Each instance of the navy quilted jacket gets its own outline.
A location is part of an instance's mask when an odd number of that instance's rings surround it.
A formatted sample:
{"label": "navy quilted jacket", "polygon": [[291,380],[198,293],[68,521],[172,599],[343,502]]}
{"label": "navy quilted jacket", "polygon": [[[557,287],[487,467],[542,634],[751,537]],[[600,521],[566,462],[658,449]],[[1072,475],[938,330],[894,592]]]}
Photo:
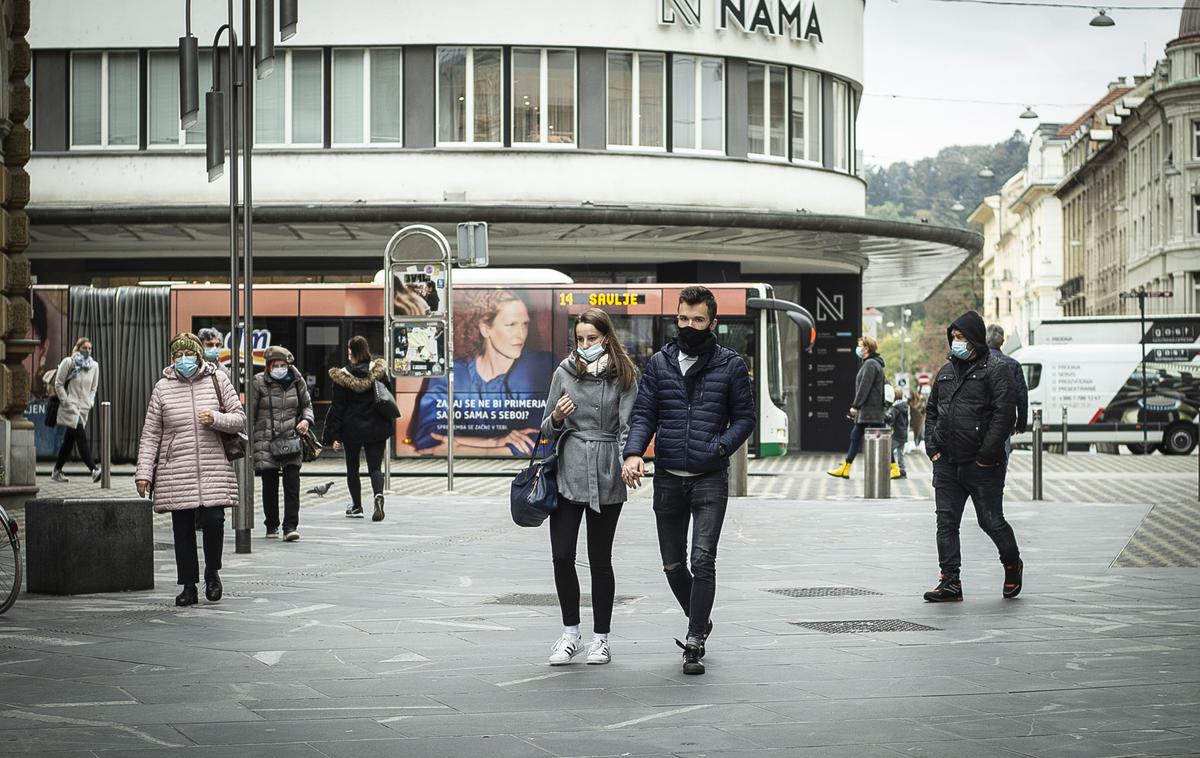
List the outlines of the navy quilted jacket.
{"label": "navy quilted jacket", "polygon": [[[678,364],[679,349],[673,341],[665,346],[651,358],[643,370],[623,456],[642,456],[654,435],[656,461],[661,467],[699,474],[722,470],[728,466],[727,457],[744,444],[756,425],[754,397],[747,367],[743,359],[734,351],[718,345],[706,362],[703,355],[684,378]],[[724,446],[725,455],[720,455],[719,446]]]}

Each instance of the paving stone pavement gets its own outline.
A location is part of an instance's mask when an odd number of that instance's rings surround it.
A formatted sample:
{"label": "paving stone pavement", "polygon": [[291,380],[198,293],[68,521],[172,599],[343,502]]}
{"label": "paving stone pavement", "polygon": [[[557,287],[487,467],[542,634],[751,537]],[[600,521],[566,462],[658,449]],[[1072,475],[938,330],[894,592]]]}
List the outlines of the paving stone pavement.
{"label": "paving stone pavement", "polygon": [[[924,605],[919,596],[936,578],[931,505],[919,496],[888,501],[743,498],[730,503],[718,564],[718,593],[705,676],[684,677],[674,642],[686,626],[663,578],[646,487],[623,512],[614,557],[618,580],[611,665],[548,668],[545,657],[560,628],[556,606],[545,604],[553,588],[547,531],[512,527],[504,500],[492,497],[391,497],[384,523],[344,519],[341,498],[305,496],[299,543],[266,541],[257,529],[251,555],[236,555],[227,535],[223,601],[183,610],[173,608],[174,568],[167,521],[156,519],[156,590],[65,598],[25,595],[0,620],[0,755],[81,756],[521,756],[1109,756],[1200,755],[1200,569],[1113,566],[1157,502],[1010,501],[1007,510],[1027,561],[1026,590],[1016,601],[1000,598],[1002,572],[989,541],[967,518],[963,529],[965,603]],[[892,621],[921,625],[927,630],[830,633],[799,624]],[[587,591],[586,553],[580,552],[580,574]],[[129,491],[129,477],[115,478],[116,492]]]}

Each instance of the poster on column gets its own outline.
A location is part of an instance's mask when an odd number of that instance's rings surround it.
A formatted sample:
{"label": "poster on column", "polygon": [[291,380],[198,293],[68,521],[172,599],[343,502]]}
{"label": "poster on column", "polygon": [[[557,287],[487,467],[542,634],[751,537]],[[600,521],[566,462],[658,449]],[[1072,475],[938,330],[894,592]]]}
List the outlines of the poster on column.
{"label": "poster on column", "polygon": [[804,355],[801,364],[801,449],[807,451],[845,451],[852,423],[847,416],[853,397],[859,363],[854,351],[862,328],[861,314],[862,310],[861,275],[806,275],[800,282],[800,303],[813,314],[816,322],[817,338],[813,351]]}
{"label": "poster on column", "polygon": [[[528,457],[539,442],[539,430],[549,385],[556,361],[551,351],[552,292],[548,289],[487,287],[456,289],[453,294],[455,456]],[[448,382],[445,376],[424,379],[397,378],[398,401],[402,413],[399,455],[445,455],[448,412]]]}

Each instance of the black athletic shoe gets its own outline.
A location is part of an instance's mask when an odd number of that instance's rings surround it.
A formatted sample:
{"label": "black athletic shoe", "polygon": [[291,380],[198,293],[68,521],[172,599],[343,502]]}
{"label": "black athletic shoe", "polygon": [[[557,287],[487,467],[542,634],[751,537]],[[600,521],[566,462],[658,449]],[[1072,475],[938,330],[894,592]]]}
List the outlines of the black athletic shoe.
{"label": "black athletic shoe", "polygon": [[385,500],[383,494],[376,494],[374,497],[374,509],[372,519],[375,523],[384,520],[385,516],[384,509]]}
{"label": "black athletic shoe", "polygon": [[196,584],[186,584],[182,592],[176,597],[175,602],[176,606],[183,607],[197,604],[198,600],[198,593]]}
{"label": "black athletic shoe", "polygon": [[221,599],[223,592],[223,586],[217,570],[205,569],[205,595],[208,601],[212,602],[216,602]]}
{"label": "black athletic shoe", "polygon": [[705,667],[701,660],[701,652],[702,642],[693,638],[689,638],[686,643],[682,642],[677,639],[675,641],[677,645],[683,649],[683,673],[686,675],[699,675],[705,673]]}
{"label": "black athletic shoe", "polygon": [[351,518],[364,518],[362,506],[353,506],[348,507],[345,513],[346,517]]}
{"label": "black athletic shoe", "polygon": [[1006,598],[1014,598],[1020,594],[1022,588],[1023,566],[1023,561],[1019,558],[1015,564],[1009,564],[1004,566],[1005,572],[1005,578],[1003,588],[1003,596]]}
{"label": "black athletic shoe", "polygon": [[956,577],[947,577],[943,574],[938,584],[933,590],[926,592],[923,596],[925,601],[930,602],[956,602],[964,600],[961,581]]}

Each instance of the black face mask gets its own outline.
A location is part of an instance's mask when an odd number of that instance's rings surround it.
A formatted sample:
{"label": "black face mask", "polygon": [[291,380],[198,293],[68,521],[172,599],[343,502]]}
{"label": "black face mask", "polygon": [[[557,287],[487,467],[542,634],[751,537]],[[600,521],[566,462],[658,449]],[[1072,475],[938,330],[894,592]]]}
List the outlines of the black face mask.
{"label": "black face mask", "polygon": [[678,330],[676,343],[680,350],[689,355],[699,355],[712,351],[716,344],[715,336],[711,330],[707,329],[702,330],[691,327],[683,327]]}

